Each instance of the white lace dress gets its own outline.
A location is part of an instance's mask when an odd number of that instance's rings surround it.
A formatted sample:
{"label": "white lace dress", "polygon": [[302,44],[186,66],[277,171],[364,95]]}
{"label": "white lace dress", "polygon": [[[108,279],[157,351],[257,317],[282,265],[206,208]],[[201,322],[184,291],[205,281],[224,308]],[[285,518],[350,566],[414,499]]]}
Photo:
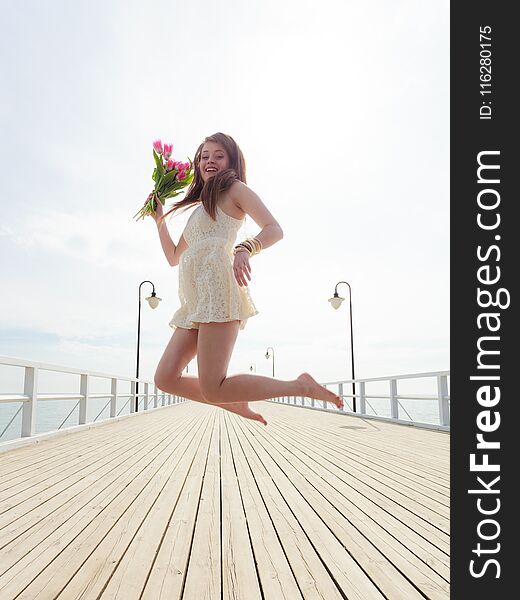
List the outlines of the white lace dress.
{"label": "white lace dress", "polygon": [[217,212],[215,222],[200,203],[190,216],[183,234],[188,247],[181,255],[179,265],[179,298],[181,306],[174,314],[169,324],[174,329],[178,327],[191,329],[198,328],[199,322],[225,322],[240,319],[239,329],[244,329],[248,318],[259,313],[250,295],[249,286],[240,286],[236,280],[233,270],[233,251],[238,231],[243,223],[243,219],[239,220],[227,214],[217,205]]}

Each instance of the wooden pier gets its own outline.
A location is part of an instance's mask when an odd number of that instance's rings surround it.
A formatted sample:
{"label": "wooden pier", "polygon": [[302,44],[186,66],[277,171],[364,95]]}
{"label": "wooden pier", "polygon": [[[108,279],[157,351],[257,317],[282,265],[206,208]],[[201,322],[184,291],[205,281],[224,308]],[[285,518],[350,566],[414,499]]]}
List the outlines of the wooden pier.
{"label": "wooden pier", "polygon": [[269,422],[267,427],[214,407],[189,401],[0,453],[0,599],[5,600],[89,599],[150,600],[213,600],[384,599],[449,599],[449,433],[261,401],[253,405]]}

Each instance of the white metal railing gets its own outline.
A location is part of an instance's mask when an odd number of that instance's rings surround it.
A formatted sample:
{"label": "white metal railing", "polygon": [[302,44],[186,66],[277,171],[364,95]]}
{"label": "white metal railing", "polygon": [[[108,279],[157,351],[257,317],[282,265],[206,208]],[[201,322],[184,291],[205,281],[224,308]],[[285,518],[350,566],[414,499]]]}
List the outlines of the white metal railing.
{"label": "white metal railing", "polygon": [[[77,402],[55,431],[60,430],[79,405],[79,412],[77,425],[87,425],[87,404],[93,399],[108,398],[107,402],[91,423],[96,422],[110,404],[110,412],[109,419],[119,416],[128,407],[126,414],[131,414],[135,412],[135,400],[138,396],[138,409],[142,407],[144,411],[156,408],[183,402],[185,398],[160,391],[154,383],[141,379],[83,370],[8,357],[0,356],[0,365],[19,367],[24,369],[24,388],[22,394],[0,394],[0,404],[17,402],[21,405],[7,423],[0,423],[0,447],[2,443],[2,438],[12,425],[18,415],[22,411],[20,438],[35,436],[39,403],[51,400],[77,400]],[[38,376],[40,371],[48,371],[59,373],[79,375],[79,391],[65,394],[44,394],[38,392]],[[111,393],[90,393],[90,382],[93,377],[111,380]],[[118,393],[118,382],[130,382],[130,393]],[[127,398],[126,402],[118,409],[117,405],[120,398]],[[136,395],[137,383],[145,389]],[[149,392],[153,385],[153,393]],[[100,421],[109,420],[105,418]]]}
{"label": "white metal railing", "polygon": [[[434,372],[408,374],[393,376],[339,381],[323,383],[325,387],[337,386],[333,391],[343,398],[354,398],[354,393],[344,393],[345,386],[351,386],[355,383],[356,412],[354,413],[347,400],[344,400],[344,411],[339,411],[331,404],[320,400],[310,399],[300,396],[287,396],[274,399],[274,401],[300,407],[338,412],[369,418],[381,419],[404,424],[448,431],[450,430],[450,397],[448,388],[450,371],[436,371]],[[402,400],[436,401],[437,405],[437,411],[438,423],[434,423],[414,420],[401,402]],[[434,381],[436,393],[432,394],[398,393],[398,382],[412,379]],[[385,399],[389,401],[390,417],[379,415],[370,402],[371,399]],[[375,394],[367,392],[367,384],[372,382],[387,382],[388,388],[388,394]],[[405,413],[408,418],[402,418],[401,411]],[[368,405],[372,412],[367,411]]]}

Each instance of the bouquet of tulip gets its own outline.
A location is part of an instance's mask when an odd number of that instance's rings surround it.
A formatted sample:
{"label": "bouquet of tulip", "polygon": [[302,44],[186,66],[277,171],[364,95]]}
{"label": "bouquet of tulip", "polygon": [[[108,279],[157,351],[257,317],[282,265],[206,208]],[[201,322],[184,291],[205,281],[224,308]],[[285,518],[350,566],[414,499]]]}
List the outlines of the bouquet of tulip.
{"label": "bouquet of tulip", "polygon": [[176,196],[182,192],[185,187],[193,182],[194,172],[192,161],[188,158],[189,162],[184,162],[176,161],[171,158],[172,150],[172,144],[162,143],[160,139],[153,142],[153,155],[156,165],[152,175],[155,186],[146,203],[134,217],[138,219],[143,219],[148,215],[155,215],[156,203],[158,200],[164,206],[165,200]]}

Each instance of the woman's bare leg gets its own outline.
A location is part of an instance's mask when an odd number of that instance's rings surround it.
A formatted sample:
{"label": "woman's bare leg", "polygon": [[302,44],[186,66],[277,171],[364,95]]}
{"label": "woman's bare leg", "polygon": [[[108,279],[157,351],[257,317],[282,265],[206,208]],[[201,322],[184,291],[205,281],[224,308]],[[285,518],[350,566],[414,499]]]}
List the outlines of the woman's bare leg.
{"label": "woman's bare leg", "polygon": [[333,403],[340,409],[344,405],[341,398],[320,384],[309,373],[303,373],[293,380],[281,380],[259,375],[241,374],[227,376],[227,370],[238,332],[239,320],[221,323],[200,323],[199,328],[197,352],[199,379],[202,394],[211,402],[227,406],[231,403],[242,401],[251,402],[286,396],[301,396],[313,398]]}
{"label": "woman's bare leg", "polygon": [[[204,397],[201,391],[198,376],[180,375],[185,366],[196,356],[198,329],[190,329],[176,328],[158,365],[155,375],[155,382],[160,390],[203,403],[210,404]],[[224,406],[218,404],[210,403],[241,416],[267,424],[267,422],[262,415],[251,410],[247,402],[240,401]]]}
{"label": "woman's bare leg", "polygon": [[173,391],[170,391],[164,387],[160,388],[166,392],[170,393],[199,402],[217,406],[246,418],[258,421],[267,425],[265,418],[259,413],[255,412],[251,409],[246,401],[241,401],[223,404],[217,403],[211,403],[206,400],[200,390],[200,385],[198,377],[190,375],[183,375],[166,384]]}

